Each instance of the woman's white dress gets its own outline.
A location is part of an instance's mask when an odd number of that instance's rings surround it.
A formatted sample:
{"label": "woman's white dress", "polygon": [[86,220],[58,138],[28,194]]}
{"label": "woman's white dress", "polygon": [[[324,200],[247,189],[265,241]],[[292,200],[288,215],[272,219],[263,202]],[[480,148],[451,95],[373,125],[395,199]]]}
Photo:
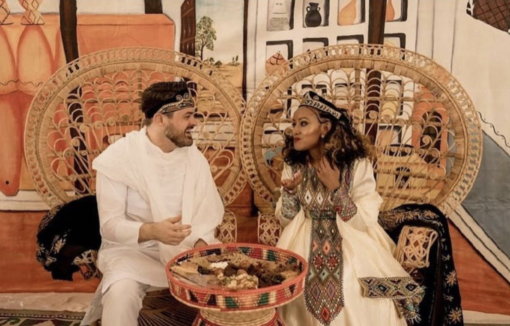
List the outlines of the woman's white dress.
{"label": "woman's white dress", "polygon": [[[334,213],[333,218],[336,222],[341,239],[341,256],[343,307],[336,317],[330,321],[329,325],[356,325],[377,326],[406,325],[405,319],[401,317],[407,313],[401,306],[409,303],[411,298],[419,295],[422,291],[394,257],[395,245],[378,223],[378,214],[382,199],[377,192],[371,163],[367,160],[360,160],[355,163],[350,175],[350,186],[347,190],[354,205],[355,214],[343,219],[340,213]],[[297,214],[291,219],[284,217],[286,209],[296,203],[288,202],[289,194],[282,195],[277,204],[276,214],[285,228],[276,246],[301,254],[311,265],[310,254],[312,242],[312,220],[308,210],[310,201],[315,196],[320,196],[318,189],[313,189],[311,183],[306,181],[306,176],[313,177],[315,173],[314,168],[303,168],[304,179],[297,192],[301,194],[296,208]],[[305,296],[302,295],[294,301],[280,308],[280,313],[286,325],[307,326],[322,325],[309,311],[305,302]],[[293,172],[292,167],[286,166],[281,179],[292,179]],[[326,199],[319,197],[321,201]]]}

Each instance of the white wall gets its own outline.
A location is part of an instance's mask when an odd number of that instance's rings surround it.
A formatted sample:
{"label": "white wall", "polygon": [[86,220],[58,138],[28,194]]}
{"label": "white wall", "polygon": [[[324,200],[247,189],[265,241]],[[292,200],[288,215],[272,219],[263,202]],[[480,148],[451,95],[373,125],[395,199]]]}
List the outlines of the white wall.
{"label": "white wall", "polygon": [[[430,57],[451,72],[459,81],[471,98],[476,109],[488,123],[482,123],[482,129],[510,155],[510,147],[510,128],[506,127],[510,124],[510,102],[508,96],[510,92],[510,59],[510,35],[473,18],[466,13],[467,0],[444,1],[440,0],[419,0],[417,52]],[[495,134],[490,124],[494,125],[495,129],[506,138],[506,144],[504,139]]]}
{"label": "white wall", "polygon": [[[453,50],[453,58],[452,73],[461,83],[474,102],[476,110],[480,112],[486,121],[492,123],[497,131],[505,136],[510,143],[510,97],[510,59],[510,35],[506,32],[498,30],[466,14],[466,0],[457,0],[455,35]],[[505,141],[500,137],[496,136],[488,124],[482,123],[483,129],[510,155],[510,148],[505,145]]]}

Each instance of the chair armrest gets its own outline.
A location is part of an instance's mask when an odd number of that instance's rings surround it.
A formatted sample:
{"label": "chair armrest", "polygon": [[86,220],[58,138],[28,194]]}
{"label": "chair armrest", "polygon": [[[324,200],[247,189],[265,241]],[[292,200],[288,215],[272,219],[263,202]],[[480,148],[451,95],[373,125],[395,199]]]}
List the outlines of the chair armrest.
{"label": "chair armrest", "polygon": [[216,227],[215,233],[215,237],[223,243],[232,243],[237,242],[237,222],[235,214],[229,210],[225,210],[224,216],[221,224]]}
{"label": "chair armrest", "polygon": [[259,213],[258,220],[257,237],[258,235],[258,243],[267,245],[272,246],[276,245],[283,229],[279,221],[274,214],[267,214]]}
{"label": "chair armrest", "polygon": [[396,250],[395,257],[400,263],[406,271],[410,272],[414,269],[418,269],[430,266],[430,262],[429,260],[431,247],[438,238],[438,233],[434,230],[428,227],[404,225],[399,236]]}

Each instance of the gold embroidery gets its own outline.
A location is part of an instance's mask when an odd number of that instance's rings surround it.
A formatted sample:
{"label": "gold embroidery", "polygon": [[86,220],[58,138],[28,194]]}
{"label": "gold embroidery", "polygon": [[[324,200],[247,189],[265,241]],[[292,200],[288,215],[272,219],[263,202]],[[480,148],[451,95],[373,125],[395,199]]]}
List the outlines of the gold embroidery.
{"label": "gold embroidery", "polygon": [[449,312],[448,317],[449,321],[453,323],[461,322],[462,320],[462,311],[460,308],[457,308],[453,309]]}
{"label": "gold embroidery", "polygon": [[[397,210],[399,209],[381,212],[380,211],[379,217],[379,221],[385,230],[392,230],[396,228],[404,222],[410,220],[416,220],[416,211]],[[437,221],[438,216],[433,212],[429,210],[425,210],[422,212],[420,212],[418,219],[433,224],[437,226],[441,226],[440,222]]]}
{"label": "gold embroidery", "polygon": [[94,277],[102,278],[102,274],[97,267],[97,250],[87,250],[80,255],[75,257],[72,264],[78,266],[85,280],[88,280]]}
{"label": "gold embroidery", "polygon": [[443,296],[445,301],[452,302],[453,302],[454,298],[454,297],[449,295],[445,295]]}
{"label": "gold embroidery", "polygon": [[456,284],[457,282],[457,281],[456,270],[452,271],[447,275],[446,280],[447,285],[452,286]]}

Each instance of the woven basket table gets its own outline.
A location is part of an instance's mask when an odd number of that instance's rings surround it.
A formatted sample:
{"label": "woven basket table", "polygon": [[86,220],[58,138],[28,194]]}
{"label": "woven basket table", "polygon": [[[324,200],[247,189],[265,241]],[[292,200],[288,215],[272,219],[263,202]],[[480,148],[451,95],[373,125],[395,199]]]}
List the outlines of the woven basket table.
{"label": "woven basket table", "polygon": [[[189,306],[194,307],[200,310],[192,326],[236,326],[240,325],[249,326],[281,326],[285,325],[274,308],[288,303],[303,293],[304,280],[308,269],[308,264],[304,258],[292,252],[278,248],[264,245],[237,243],[229,243],[209,246],[190,250],[176,256],[165,266],[171,292],[176,299]],[[293,279],[282,284],[257,289],[241,290],[213,289],[183,281],[173,275],[170,268],[180,262],[196,257],[201,257],[215,254],[219,255],[230,252],[241,252],[252,258],[288,264],[297,262],[301,271],[299,275]]]}

